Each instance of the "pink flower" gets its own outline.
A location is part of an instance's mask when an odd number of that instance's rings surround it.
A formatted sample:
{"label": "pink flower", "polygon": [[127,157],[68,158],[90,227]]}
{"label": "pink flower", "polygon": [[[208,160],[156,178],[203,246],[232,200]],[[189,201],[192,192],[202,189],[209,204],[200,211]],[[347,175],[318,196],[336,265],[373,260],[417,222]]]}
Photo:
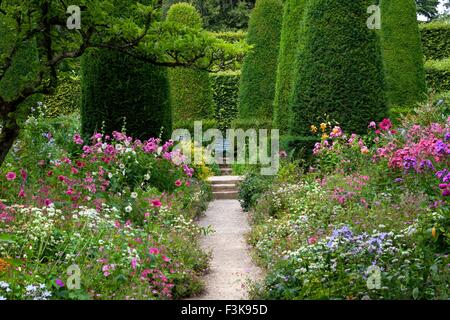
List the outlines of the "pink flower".
{"label": "pink flower", "polygon": [[16,173],[12,172],[8,172],[6,175],[6,179],[9,181],[11,181],[16,179]]}
{"label": "pink flower", "polygon": [[318,238],[314,236],[309,238],[308,239],[308,244],[309,244],[311,245],[316,243],[318,239],[316,239]]}
{"label": "pink flower", "polygon": [[21,169],[21,175],[24,182],[26,181],[28,176],[27,172],[23,169]]}
{"label": "pink flower", "polygon": [[371,121],[368,126],[369,129],[375,129],[376,127],[376,123],[373,121]]}
{"label": "pink flower", "polygon": [[66,192],[67,195],[73,195],[74,191],[72,188],[69,188]]}
{"label": "pink flower", "polygon": [[55,281],[56,285],[60,287],[64,287],[65,286],[64,282],[60,279],[56,279]]}
{"label": "pink flower", "polygon": [[190,186],[190,181],[186,181],[185,185],[188,187]]}
{"label": "pink flower", "polygon": [[388,119],[387,118],[383,119],[380,123],[379,126],[382,131],[388,131],[392,126],[392,122]]}
{"label": "pink flower", "polygon": [[21,186],[18,196],[19,197],[20,197],[24,198],[25,196],[24,188],[25,187]]}
{"label": "pink flower", "polygon": [[155,248],[150,248],[149,250],[149,254],[154,255],[160,254],[159,253],[159,249]]}
{"label": "pink flower", "polygon": [[85,142],[80,138],[82,137],[78,134],[76,134],[73,136],[73,140],[75,144],[81,145]]}
{"label": "pink flower", "polygon": [[71,170],[72,174],[78,174],[79,171],[77,171],[79,170],[74,167],[71,167]]}
{"label": "pink flower", "polygon": [[178,188],[179,187],[182,185],[182,182],[179,180],[176,180],[175,184]]}
{"label": "pink flower", "polygon": [[170,258],[167,257],[163,255],[162,257],[163,261],[168,262],[170,262]]}
{"label": "pink flower", "polygon": [[135,270],[137,265],[137,259],[136,258],[132,258],[131,263],[132,268]]}
{"label": "pink flower", "polygon": [[154,200],[151,201],[151,202],[154,207],[161,207],[161,205],[162,205],[160,200],[156,199]]}
{"label": "pink flower", "polygon": [[54,203],[49,199],[48,198],[44,200],[45,207],[46,205],[47,207],[51,205],[52,204]]}

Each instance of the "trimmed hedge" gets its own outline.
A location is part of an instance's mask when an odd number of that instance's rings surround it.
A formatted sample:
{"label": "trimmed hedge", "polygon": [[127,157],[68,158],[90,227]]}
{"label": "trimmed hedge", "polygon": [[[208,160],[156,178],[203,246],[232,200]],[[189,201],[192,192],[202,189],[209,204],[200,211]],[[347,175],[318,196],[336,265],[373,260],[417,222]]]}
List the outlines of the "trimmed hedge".
{"label": "trimmed hedge", "polygon": [[162,138],[167,139],[171,134],[171,112],[169,96],[169,87],[166,69],[139,61],[126,55],[111,50],[90,50],[82,57],[82,101],[81,114],[83,135],[89,138],[95,131],[109,133],[113,131],[120,131],[124,125],[124,118],[126,118],[126,132],[135,138],[146,139],[159,136],[162,128],[164,128]]}
{"label": "trimmed hedge", "polygon": [[280,46],[278,60],[278,64],[274,104],[274,113],[273,115],[274,127],[279,128],[282,135],[287,133],[289,121],[292,115],[289,105],[289,101],[294,81],[295,67],[299,43],[299,36],[304,10],[305,0],[287,0],[284,5],[283,23],[282,26]]}
{"label": "trimmed hedge", "polygon": [[290,135],[296,137],[311,136],[310,125],[315,124],[326,115],[332,120],[338,121],[345,131],[359,133],[366,132],[368,123],[372,120],[378,121],[388,113],[385,99],[383,73],[380,48],[376,32],[367,28],[367,15],[366,11],[370,1],[364,0],[341,1],[337,0],[316,0],[307,2],[305,10],[304,25],[300,33],[301,41],[297,70],[292,98],[292,107],[293,115],[290,125]]}
{"label": "trimmed hedge", "polygon": [[418,25],[416,11],[416,4],[414,0],[400,0],[390,1],[381,1],[380,7],[382,16],[380,33],[385,74],[386,90],[387,101],[390,106],[413,105],[426,98],[426,86],[420,35]]}
{"label": "trimmed hedge", "polygon": [[234,43],[242,41],[245,41],[247,36],[247,32],[241,30],[239,31],[229,31],[215,32],[211,32],[214,36],[227,42]]}
{"label": "trimmed hedge", "polygon": [[236,72],[230,71],[226,72],[212,73],[210,77],[212,87],[214,103],[216,108],[215,113],[215,117],[219,124],[220,129],[223,130],[229,127],[232,120],[236,117],[238,110],[239,86],[241,72],[237,71]]}
{"label": "trimmed hedge", "polygon": [[80,110],[81,102],[81,79],[78,77],[63,73],[60,77],[58,82],[58,86],[56,89],[54,94],[45,96],[44,101],[46,108],[46,115],[50,117],[56,117],[62,115],[67,115]]}
{"label": "trimmed hedge", "polygon": [[[186,120],[198,120],[206,118],[212,118],[214,111],[214,105],[209,75],[207,71],[197,70],[184,67],[169,68],[170,91],[173,114],[173,119],[174,123]],[[171,6],[167,14],[167,21],[176,22],[192,28],[202,28],[202,18],[196,9],[191,5],[187,3],[178,3]]]}
{"label": "trimmed hedge", "polygon": [[434,90],[438,93],[444,92],[446,91],[450,91],[450,58],[442,60],[430,60],[425,63],[426,71],[426,75],[428,86]]}
{"label": "trimmed hedge", "polygon": [[275,83],[279,44],[282,20],[282,4],[280,0],[258,0],[250,18],[247,39],[249,44],[254,46],[252,51],[245,57],[243,65],[240,89],[239,108],[239,116],[242,118],[259,118],[272,119],[273,109],[273,102],[275,94]]}
{"label": "trimmed hedge", "polygon": [[446,22],[430,22],[432,23],[421,24],[420,29],[422,40],[423,52],[427,60],[439,60],[450,57],[450,23]]}

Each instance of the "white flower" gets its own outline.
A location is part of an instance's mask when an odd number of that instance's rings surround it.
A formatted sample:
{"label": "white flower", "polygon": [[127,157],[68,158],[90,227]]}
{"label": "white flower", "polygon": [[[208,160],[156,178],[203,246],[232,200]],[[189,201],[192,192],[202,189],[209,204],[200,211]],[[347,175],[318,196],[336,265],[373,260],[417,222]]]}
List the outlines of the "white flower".
{"label": "white flower", "polygon": [[108,174],[108,178],[110,179],[114,176],[113,175],[110,171]]}
{"label": "white flower", "polygon": [[126,166],[122,163],[120,163],[119,166],[120,169],[124,169],[125,167]]}
{"label": "white flower", "polygon": [[129,213],[132,211],[132,207],[130,205],[126,207],[125,210],[128,214]]}
{"label": "white flower", "polygon": [[37,287],[33,285],[29,285],[25,287],[26,291],[31,292],[36,291]]}
{"label": "white flower", "polygon": [[2,296],[0,296],[0,297],[0,301],[8,300],[4,297]]}
{"label": "white flower", "polygon": [[131,194],[131,198],[136,199],[138,197],[138,193],[136,192],[132,192]]}
{"label": "white flower", "polygon": [[145,174],[144,176],[144,180],[149,180],[150,179],[150,175],[149,174]]}
{"label": "white flower", "polygon": [[116,150],[120,151],[121,149],[122,151],[123,147],[121,144],[118,144],[114,147],[116,147]]}

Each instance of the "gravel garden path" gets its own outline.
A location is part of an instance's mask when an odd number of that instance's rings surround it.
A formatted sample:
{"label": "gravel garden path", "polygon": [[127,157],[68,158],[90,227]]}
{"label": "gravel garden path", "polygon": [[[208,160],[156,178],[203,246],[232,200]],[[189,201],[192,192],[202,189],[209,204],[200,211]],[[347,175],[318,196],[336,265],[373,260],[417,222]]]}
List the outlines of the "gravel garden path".
{"label": "gravel garden path", "polygon": [[203,238],[202,243],[203,249],[212,251],[212,259],[209,271],[204,278],[206,285],[204,293],[200,296],[192,298],[196,300],[238,300],[248,298],[246,285],[248,280],[256,280],[261,277],[261,271],[252,261],[249,251],[249,247],[246,242],[245,236],[250,230],[250,228],[247,216],[243,211],[237,198],[237,185],[241,177],[233,176],[219,176],[210,178],[213,187],[215,200],[210,203],[205,216],[199,221],[199,225],[204,226],[211,225],[215,232]]}

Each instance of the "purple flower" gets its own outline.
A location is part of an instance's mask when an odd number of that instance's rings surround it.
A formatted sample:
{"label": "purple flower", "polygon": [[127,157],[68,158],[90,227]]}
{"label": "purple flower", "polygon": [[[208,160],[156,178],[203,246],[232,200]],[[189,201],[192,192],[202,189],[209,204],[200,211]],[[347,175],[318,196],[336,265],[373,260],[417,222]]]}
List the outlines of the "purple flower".
{"label": "purple flower", "polygon": [[415,157],[405,157],[403,161],[403,166],[406,171],[411,170],[409,169],[415,168],[417,161]]}
{"label": "purple flower", "polygon": [[401,178],[397,178],[394,180],[396,183],[400,183],[403,182],[403,179]]}
{"label": "purple flower", "polygon": [[449,141],[450,139],[450,132],[447,132],[445,135],[444,139],[445,141]]}
{"label": "purple flower", "polygon": [[55,282],[57,286],[61,287],[61,288],[65,286],[64,282],[60,279],[56,279]]}
{"label": "purple flower", "polygon": [[421,170],[428,169],[434,170],[435,169],[433,164],[430,160],[426,159],[428,160],[422,160],[419,166]]}
{"label": "purple flower", "polygon": [[447,169],[443,169],[443,170],[436,172],[436,174],[435,174],[438,179],[442,180],[444,176],[445,177],[448,173],[448,170]]}
{"label": "purple flower", "polygon": [[435,144],[435,149],[436,153],[441,154],[446,152],[446,148],[447,148],[446,144],[441,140],[438,140]]}

